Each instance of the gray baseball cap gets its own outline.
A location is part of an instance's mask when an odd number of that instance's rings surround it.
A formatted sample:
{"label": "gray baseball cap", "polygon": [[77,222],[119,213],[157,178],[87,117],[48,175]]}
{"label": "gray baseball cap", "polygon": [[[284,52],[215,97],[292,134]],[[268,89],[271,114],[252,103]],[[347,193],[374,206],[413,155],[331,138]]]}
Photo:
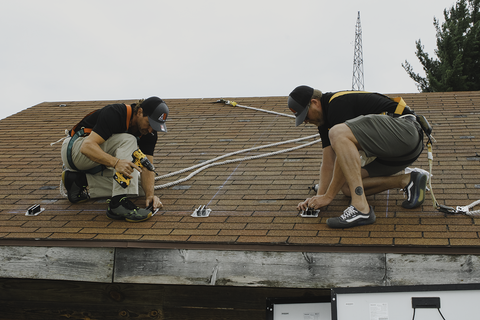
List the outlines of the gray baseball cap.
{"label": "gray baseball cap", "polygon": [[151,126],[155,131],[160,132],[168,132],[166,127],[165,122],[168,116],[169,112],[168,106],[166,104],[163,100],[157,97],[150,97],[142,102],[140,106],[143,110],[144,115],[147,115],[149,119],[148,119]]}
{"label": "gray baseball cap", "polygon": [[296,126],[298,126],[304,122],[308,112],[311,99],[314,93],[314,89],[308,86],[302,85],[304,86],[299,86],[294,89],[290,94],[288,100],[288,108],[295,114],[296,118]]}

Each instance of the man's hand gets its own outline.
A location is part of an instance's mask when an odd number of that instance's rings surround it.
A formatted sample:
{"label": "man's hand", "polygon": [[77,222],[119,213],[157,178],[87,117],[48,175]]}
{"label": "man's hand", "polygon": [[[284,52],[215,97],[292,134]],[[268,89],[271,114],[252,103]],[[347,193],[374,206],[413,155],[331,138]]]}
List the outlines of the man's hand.
{"label": "man's hand", "polygon": [[115,166],[115,170],[120,173],[129,178],[133,178],[131,174],[132,174],[134,170],[136,170],[141,173],[142,169],[129,160],[121,159],[120,159]]}
{"label": "man's hand", "polygon": [[308,198],[304,201],[299,203],[297,207],[297,210],[301,211],[305,211],[309,209],[309,208],[314,209],[319,209],[326,206],[330,204],[333,199],[326,197],[328,196],[322,195],[319,195]]}
{"label": "man's hand", "polygon": [[153,206],[153,210],[159,209],[163,208],[163,205],[159,198],[156,196],[151,196],[146,198],[146,208],[150,207],[148,206]]}

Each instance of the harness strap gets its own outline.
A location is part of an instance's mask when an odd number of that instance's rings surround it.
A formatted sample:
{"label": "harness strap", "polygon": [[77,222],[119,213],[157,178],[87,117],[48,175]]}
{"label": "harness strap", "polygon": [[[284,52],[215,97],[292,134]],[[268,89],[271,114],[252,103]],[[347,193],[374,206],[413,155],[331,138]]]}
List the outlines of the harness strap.
{"label": "harness strap", "polygon": [[398,115],[402,115],[404,110],[407,106],[407,105],[403,99],[404,98],[399,97],[391,98],[391,100],[397,102],[397,106],[395,111],[394,113]]}
{"label": "harness strap", "polygon": [[369,93],[371,92],[361,91],[341,91],[336,93],[330,98],[329,103],[334,99],[340,96],[348,94],[357,93]]}
{"label": "harness strap", "polygon": [[126,123],[126,131],[128,131],[129,127],[132,114],[132,107],[130,105],[126,105],[127,112]]}
{"label": "harness strap", "polygon": [[72,157],[72,150],[74,142],[80,137],[83,137],[87,135],[84,131],[84,128],[82,128],[73,135],[70,140],[68,144],[66,154],[68,163],[71,168],[76,171],[86,173],[92,174],[92,175],[100,172],[106,169],[106,166],[101,164],[97,166],[87,170],[79,170],[74,164]]}
{"label": "harness strap", "polygon": [[83,130],[84,134],[88,135],[89,134],[91,133],[92,129],[93,128],[88,128],[80,127],[80,125],[83,120],[97,111],[99,110],[94,110],[88,114],[78,123],[70,130],[70,136],[73,137],[79,130]]}

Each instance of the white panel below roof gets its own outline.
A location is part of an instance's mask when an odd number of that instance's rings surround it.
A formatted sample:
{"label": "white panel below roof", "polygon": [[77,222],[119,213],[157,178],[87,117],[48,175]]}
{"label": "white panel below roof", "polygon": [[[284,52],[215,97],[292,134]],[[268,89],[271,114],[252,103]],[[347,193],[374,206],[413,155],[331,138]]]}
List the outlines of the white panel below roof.
{"label": "white panel below roof", "polygon": [[[474,284],[475,288],[459,285],[441,285],[430,289],[424,286],[420,286],[379,288],[364,288],[364,293],[361,288],[350,288],[337,290],[334,295],[332,320],[348,320],[355,319],[378,320],[429,319],[470,319],[478,319],[478,302],[480,298],[480,286]],[[434,306],[413,308],[412,298],[435,298],[439,300],[440,309]]]}

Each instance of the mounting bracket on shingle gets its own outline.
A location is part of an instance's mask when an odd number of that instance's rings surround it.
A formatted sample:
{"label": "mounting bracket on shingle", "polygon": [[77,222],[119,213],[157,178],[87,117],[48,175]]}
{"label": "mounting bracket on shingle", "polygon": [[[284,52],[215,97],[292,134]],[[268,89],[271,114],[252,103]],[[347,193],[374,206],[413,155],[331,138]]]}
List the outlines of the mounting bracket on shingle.
{"label": "mounting bracket on shingle", "polygon": [[319,184],[316,184],[310,187],[308,187],[309,191],[309,193],[312,191],[317,192],[319,187]]}
{"label": "mounting bracket on shingle", "polygon": [[39,204],[36,204],[27,209],[26,216],[36,216],[38,215],[46,209],[42,208],[41,208]]}
{"label": "mounting bracket on shingle", "polygon": [[208,217],[212,210],[211,209],[207,209],[205,205],[200,205],[197,209],[196,208],[191,216],[194,217]]}
{"label": "mounting bracket on shingle", "polygon": [[300,214],[301,217],[309,218],[313,218],[318,217],[319,213],[320,213],[320,209],[314,209],[310,208],[306,210],[302,210]]}

